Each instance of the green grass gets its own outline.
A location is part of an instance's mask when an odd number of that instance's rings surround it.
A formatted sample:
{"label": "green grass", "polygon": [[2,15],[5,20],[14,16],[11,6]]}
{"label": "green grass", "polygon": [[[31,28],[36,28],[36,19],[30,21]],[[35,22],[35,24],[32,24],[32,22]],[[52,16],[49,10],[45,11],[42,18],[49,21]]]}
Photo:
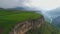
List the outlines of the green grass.
{"label": "green grass", "polygon": [[8,32],[9,32],[12,27],[13,29],[14,24],[15,25],[19,22],[29,20],[30,18],[33,19],[38,19],[36,18],[43,16],[34,12],[22,11],[14,11],[16,12],[12,11],[4,10],[0,10],[0,28],[3,28],[4,30],[2,34],[8,34]]}
{"label": "green grass", "polygon": [[26,33],[27,34],[60,34],[60,31],[49,23],[45,22],[46,23],[43,23],[41,27],[39,29],[35,30],[31,30]]}
{"label": "green grass", "polygon": [[59,30],[49,23],[44,23],[41,27],[40,29],[42,33],[43,34],[59,34]]}

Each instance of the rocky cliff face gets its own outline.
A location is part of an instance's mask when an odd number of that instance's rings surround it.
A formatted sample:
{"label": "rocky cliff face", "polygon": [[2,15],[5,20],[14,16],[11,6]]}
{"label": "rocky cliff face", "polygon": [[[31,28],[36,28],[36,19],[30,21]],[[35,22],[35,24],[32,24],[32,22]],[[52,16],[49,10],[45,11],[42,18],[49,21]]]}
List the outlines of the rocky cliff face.
{"label": "rocky cliff face", "polygon": [[43,22],[44,22],[44,18],[42,16],[41,18],[35,19],[33,19],[26,21],[16,24],[13,29],[8,33],[11,34],[24,34],[31,29],[34,29],[35,30],[40,27]]}

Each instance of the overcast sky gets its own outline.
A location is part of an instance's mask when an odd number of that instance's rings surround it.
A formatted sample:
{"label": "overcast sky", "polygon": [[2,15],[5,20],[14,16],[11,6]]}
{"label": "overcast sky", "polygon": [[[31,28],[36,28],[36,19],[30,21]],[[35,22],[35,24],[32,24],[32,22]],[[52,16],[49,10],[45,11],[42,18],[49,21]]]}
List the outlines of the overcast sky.
{"label": "overcast sky", "polygon": [[27,6],[32,7],[41,8],[45,10],[48,10],[53,9],[59,7],[60,7],[60,0],[0,0],[0,7],[6,8],[10,8],[18,6]]}

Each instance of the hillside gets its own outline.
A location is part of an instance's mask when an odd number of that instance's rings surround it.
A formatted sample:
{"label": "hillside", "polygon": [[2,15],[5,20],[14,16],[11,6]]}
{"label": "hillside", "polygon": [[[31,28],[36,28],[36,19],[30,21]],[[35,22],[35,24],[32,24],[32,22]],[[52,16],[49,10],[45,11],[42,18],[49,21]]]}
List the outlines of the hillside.
{"label": "hillside", "polygon": [[60,31],[52,25],[46,22],[44,23],[43,23],[39,29],[33,30],[32,29],[24,34],[60,34]]}
{"label": "hillside", "polygon": [[4,10],[0,10],[0,34],[8,34],[12,27],[13,29],[14,25],[16,25],[18,23],[29,20],[30,19],[36,19],[42,16],[43,15],[38,14],[34,12],[22,11],[16,11]]}
{"label": "hillside", "polygon": [[56,18],[52,20],[52,24],[57,27],[60,28],[60,16],[56,17]]}
{"label": "hillside", "polygon": [[[14,10],[12,11],[12,10],[0,10],[0,34],[9,34],[10,31],[10,34],[11,34],[11,32],[13,32],[13,34],[16,34],[16,32],[14,33],[14,31],[13,31],[16,28],[17,32],[20,32],[18,34],[20,34],[21,31],[24,31],[23,33],[25,32],[25,34],[60,34],[60,31],[55,27],[49,23],[48,23],[44,21],[44,17],[41,14],[36,13],[35,11],[32,11],[30,12],[30,11],[14,11]],[[16,25],[18,28],[15,27]],[[36,28],[36,27],[39,27],[39,28]],[[26,31],[29,30],[29,31]],[[21,24],[21,26],[20,25]],[[37,26],[37,25],[39,25]],[[25,27],[25,26],[27,26]],[[22,26],[22,27],[21,27]],[[40,27],[39,26],[40,26]],[[28,29],[29,28],[29,29]],[[20,31],[19,31],[20,30]],[[24,30],[25,30],[25,31]]]}

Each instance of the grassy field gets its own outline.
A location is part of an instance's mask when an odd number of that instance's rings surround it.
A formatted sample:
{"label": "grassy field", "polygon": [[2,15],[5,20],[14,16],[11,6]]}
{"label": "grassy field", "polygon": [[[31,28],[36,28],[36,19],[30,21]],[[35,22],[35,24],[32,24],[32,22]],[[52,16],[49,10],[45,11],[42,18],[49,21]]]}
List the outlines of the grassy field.
{"label": "grassy field", "polygon": [[11,28],[17,23],[23,21],[29,20],[29,18],[33,19],[37,19],[38,17],[43,16],[34,12],[22,11],[14,11],[4,10],[0,10],[0,28],[4,29],[3,30],[2,34],[8,34],[9,30],[10,32],[10,28]]}

